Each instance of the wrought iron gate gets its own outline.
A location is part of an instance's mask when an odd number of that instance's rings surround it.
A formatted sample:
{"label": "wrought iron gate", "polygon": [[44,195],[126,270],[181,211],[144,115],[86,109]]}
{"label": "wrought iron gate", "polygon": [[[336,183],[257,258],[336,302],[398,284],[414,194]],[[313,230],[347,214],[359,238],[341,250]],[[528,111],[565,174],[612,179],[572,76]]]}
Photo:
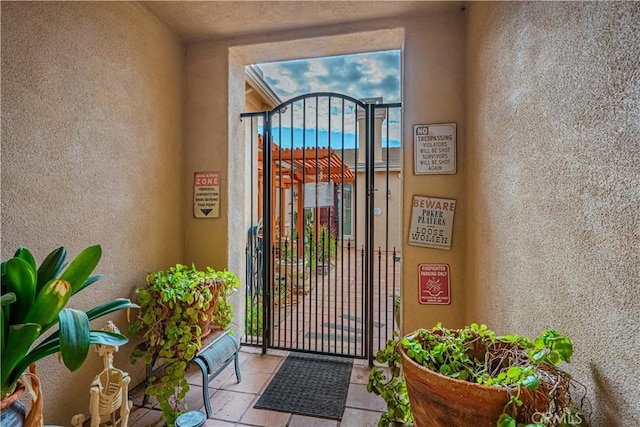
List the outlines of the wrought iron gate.
{"label": "wrought iron gate", "polygon": [[337,93],[315,93],[294,98],[267,112],[242,114],[251,153],[251,184],[250,204],[254,222],[247,235],[246,317],[245,344],[300,351],[332,354],[373,360],[374,354],[391,336],[397,322],[396,302],[400,291],[400,269],[401,173],[400,103],[383,104],[381,99],[359,100]]}

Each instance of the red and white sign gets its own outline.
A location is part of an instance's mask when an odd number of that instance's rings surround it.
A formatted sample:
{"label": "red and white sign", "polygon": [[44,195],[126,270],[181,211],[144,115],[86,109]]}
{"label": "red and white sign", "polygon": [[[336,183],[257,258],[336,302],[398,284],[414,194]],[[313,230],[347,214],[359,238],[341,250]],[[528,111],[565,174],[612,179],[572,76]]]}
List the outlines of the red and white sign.
{"label": "red and white sign", "polygon": [[194,218],[218,218],[220,209],[220,172],[196,172],[194,176]]}
{"label": "red and white sign", "polygon": [[420,304],[428,304],[445,305],[450,304],[451,300],[450,283],[450,270],[448,264],[418,264],[418,271],[419,293],[419,300]]}

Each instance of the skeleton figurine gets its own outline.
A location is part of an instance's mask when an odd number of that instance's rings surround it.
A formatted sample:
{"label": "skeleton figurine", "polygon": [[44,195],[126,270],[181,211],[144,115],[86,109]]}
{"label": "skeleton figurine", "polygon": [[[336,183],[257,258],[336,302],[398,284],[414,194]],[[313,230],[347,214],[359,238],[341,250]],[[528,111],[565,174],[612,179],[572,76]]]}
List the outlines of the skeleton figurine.
{"label": "skeleton figurine", "polygon": [[[103,357],[104,369],[93,381],[90,388],[90,403],[91,427],[97,427],[101,425],[127,427],[130,410],[132,406],[132,402],[128,400],[128,386],[131,380],[127,373],[113,367],[113,353],[119,350],[118,346],[100,345],[95,345],[94,350]],[[72,418],[72,426],[79,427],[83,425],[85,418],[83,414],[78,414]],[[118,328],[109,320],[102,330],[109,332],[119,333]],[[116,416],[119,408],[119,417]]]}

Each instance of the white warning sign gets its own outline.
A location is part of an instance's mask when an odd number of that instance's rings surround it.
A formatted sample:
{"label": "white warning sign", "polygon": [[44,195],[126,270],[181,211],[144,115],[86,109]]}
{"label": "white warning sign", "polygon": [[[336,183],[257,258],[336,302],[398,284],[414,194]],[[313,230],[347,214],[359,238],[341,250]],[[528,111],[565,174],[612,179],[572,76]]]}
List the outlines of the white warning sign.
{"label": "white warning sign", "polygon": [[415,175],[432,174],[456,174],[456,123],[450,123],[448,124],[420,125],[414,125],[414,145]]}
{"label": "white warning sign", "polygon": [[220,172],[196,172],[194,176],[194,218],[218,218],[220,213]]}

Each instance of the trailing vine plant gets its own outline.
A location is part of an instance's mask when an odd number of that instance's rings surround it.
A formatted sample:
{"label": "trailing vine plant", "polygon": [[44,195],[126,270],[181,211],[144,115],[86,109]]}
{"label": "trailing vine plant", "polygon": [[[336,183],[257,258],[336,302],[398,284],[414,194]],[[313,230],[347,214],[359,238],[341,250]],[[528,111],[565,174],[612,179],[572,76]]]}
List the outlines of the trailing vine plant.
{"label": "trailing vine plant", "polygon": [[224,270],[214,272],[215,280],[219,282],[220,286],[212,316],[212,323],[223,329],[227,329],[230,325],[234,316],[233,306],[230,299],[233,292],[241,285],[236,275],[232,272]]}
{"label": "trailing vine plant", "polygon": [[150,377],[145,391],[148,396],[155,396],[167,426],[173,426],[181,408],[181,402],[190,388],[185,376],[188,362],[194,358],[201,345],[201,323],[207,320],[206,311],[211,304],[216,304],[217,311],[214,310],[213,321],[224,327],[228,326],[233,316],[233,311],[228,300],[229,293],[237,286],[238,280],[232,272],[217,272],[209,267],[203,271],[197,270],[195,266],[177,265],[165,271],[150,273],[147,277],[147,286],[136,290],[138,303],[140,308],[137,318],[129,327],[129,332],[145,339],[131,354],[132,362],[142,359],[143,363],[153,368],[162,361],[162,378],[154,376]]}
{"label": "trailing vine plant", "polygon": [[387,365],[389,372],[388,378],[380,368],[374,368],[371,372],[367,386],[367,391],[375,394],[381,397],[387,403],[387,411],[382,414],[378,423],[378,427],[384,427],[389,425],[394,422],[408,424],[413,422],[409,400],[405,381],[401,375],[401,355],[397,350],[397,346],[399,342],[398,333],[394,331],[393,335],[393,339],[387,341],[386,347],[378,351],[376,355],[376,362]]}
{"label": "trailing vine plant", "polygon": [[379,426],[387,426],[393,421],[412,422],[406,385],[401,374],[401,356],[398,350],[399,346],[403,348],[408,357],[425,367],[446,376],[487,386],[502,387],[509,393],[509,400],[496,423],[497,427],[540,427],[548,425],[566,426],[580,424],[584,416],[579,408],[584,402],[584,392],[578,406],[571,397],[571,389],[580,384],[567,373],[557,368],[560,363],[569,361],[574,349],[570,339],[553,330],[545,331],[533,341],[526,337],[514,335],[498,336],[484,325],[472,324],[461,329],[450,330],[445,328],[439,323],[432,330],[420,329],[410,336],[401,338],[396,335],[377,353],[376,360],[387,365],[391,374],[388,380],[379,368],[373,368],[367,387],[368,391],[380,396],[387,402],[388,410],[380,417]]}

